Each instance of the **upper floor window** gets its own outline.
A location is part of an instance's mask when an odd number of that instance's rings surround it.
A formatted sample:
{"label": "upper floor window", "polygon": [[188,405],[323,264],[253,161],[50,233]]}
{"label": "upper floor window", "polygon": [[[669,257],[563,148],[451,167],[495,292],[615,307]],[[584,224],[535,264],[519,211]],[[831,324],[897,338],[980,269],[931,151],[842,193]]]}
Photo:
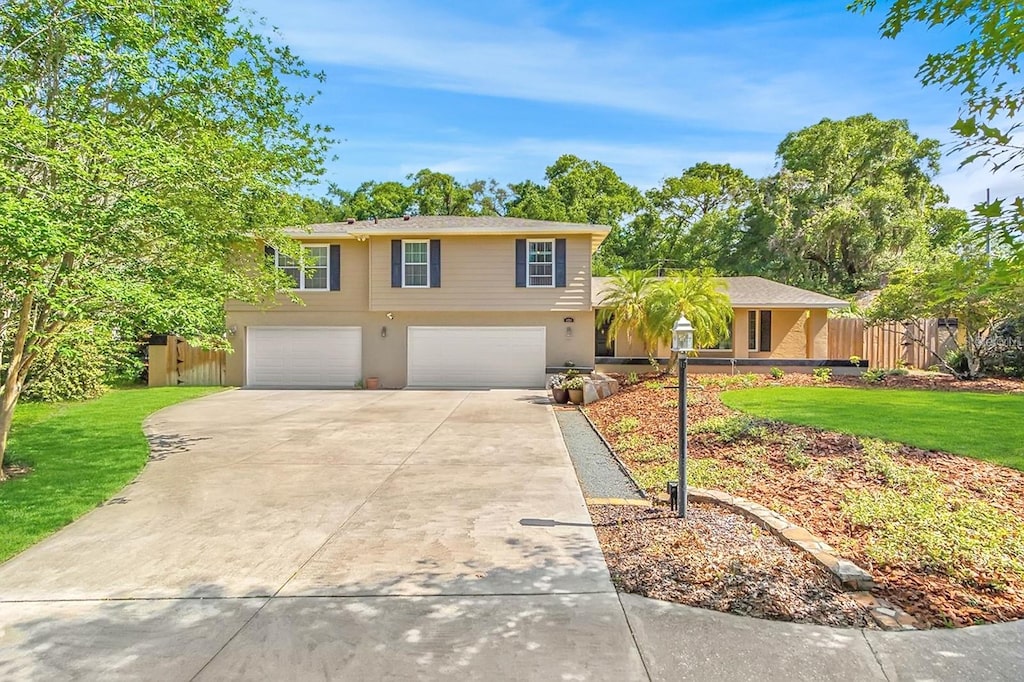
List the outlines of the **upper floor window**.
{"label": "upper floor window", "polygon": [[527,244],[527,261],[528,273],[527,284],[531,287],[554,287],[554,240],[535,241],[530,239]]}
{"label": "upper floor window", "polygon": [[303,246],[303,254],[301,263],[279,251],[275,251],[275,265],[291,277],[297,290],[319,290],[326,291],[329,287],[329,247],[325,245]]}
{"label": "upper floor window", "polygon": [[415,241],[402,241],[403,255],[403,261],[402,266],[404,287],[429,287],[429,240],[419,240]]}

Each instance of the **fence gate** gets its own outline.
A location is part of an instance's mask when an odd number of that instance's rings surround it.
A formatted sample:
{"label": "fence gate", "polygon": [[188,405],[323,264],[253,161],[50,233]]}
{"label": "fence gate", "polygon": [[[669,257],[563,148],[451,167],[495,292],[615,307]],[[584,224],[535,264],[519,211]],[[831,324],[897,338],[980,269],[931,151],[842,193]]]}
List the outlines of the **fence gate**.
{"label": "fence gate", "polygon": [[941,356],[954,346],[954,338],[957,333],[956,320],[951,320],[948,324],[943,320],[933,319],[905,322],[886,322],[869,326],[860,318],[834,318],[829,320],[829,357],[833,359],[844,359],[855,356],[868,361],[871,367],[892,368],[903,366],[923,368],[938,364]]}
{"label": "fence gate", "polygon": [[148,385],[152,387],[165,386],[220,386],[225,384],[225,352],[221,350],[205,350],[192,347],[180,337],[169,336],[154,336],[149,343],[148,376]]}

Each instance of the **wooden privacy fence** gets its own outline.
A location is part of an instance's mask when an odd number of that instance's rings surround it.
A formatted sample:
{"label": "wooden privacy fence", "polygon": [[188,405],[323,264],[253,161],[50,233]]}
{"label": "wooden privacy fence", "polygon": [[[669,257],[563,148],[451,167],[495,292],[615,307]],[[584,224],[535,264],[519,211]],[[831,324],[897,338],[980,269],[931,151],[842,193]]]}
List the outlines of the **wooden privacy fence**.
{"label": "wooden privacy fence", "polygon": [[205,350],[192,347],[182,339],[169,334],[168,336],[155,336],[150,340],[148,363],[148,385],[152,387],[181,385],[190,386],[219,386],[225,384],[225,352],[220,350]]}
{"label": "wooden privacy fence", "polygon": [[957,332],[956,322],[951,320],[947,326],[944,321],[933,319],[910,322],[887,322],[869,326],[862,318],[833,318],[828,321],[829,359],[844,359],[855,356],[868,361],[871,367],[894,368],[900,366],[924,368],[940,363],[936,355],[943,356],[954,346],[954,337]]}

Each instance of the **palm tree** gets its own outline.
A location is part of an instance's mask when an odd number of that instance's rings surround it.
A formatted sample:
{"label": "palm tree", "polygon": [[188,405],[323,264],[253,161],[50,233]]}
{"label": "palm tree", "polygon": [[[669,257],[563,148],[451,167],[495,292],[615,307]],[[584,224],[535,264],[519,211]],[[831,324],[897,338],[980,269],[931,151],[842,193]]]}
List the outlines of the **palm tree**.
{"label": "palm tree", "polygon": [[[706,270],[675,273],[665,278],[655,278],[651,270],[625,270],[614,276],[602,300],[597,319],[601,325],[608,324],[608,334],[610,339],[624,331],[630,340],[635,334],[643,344],[649,357],[653,358],[659,343],[671,341],[672,330],[681,312],[691,321],[695,330],[695,346],[700,347],[713,347],[729,334],[732,317],[732,309],[721,280]],[[676,354],[672,353],[670,368],[675,366]]]}
{"label": "palm tree", "polygon": [[631,342],[635,334],[639,338],[649,356],[653,357],[652,345],[656,345],[656,335],[652,333],[648,321],[648,312],[657,281],[652,275],[652,270],[623,270],[613,276],[601,302],[597,317],[599,326],[607,326],[608,339],[614,339],[620,332],[624,332]]}
{"label": "palm tree", "polygon": [[[724,288],[723,281],[707,270],[674,273],[655,285],[648,307],[647,324],[656,342],[671,343],[673,328],[681,313],[689,319],[694,329],[694,344],[696,348],[713,348],[723,339],[729,337],[733,315],[732,307]],[[676,365],[677,354],[674,350],[670,358],[670,373]]]}

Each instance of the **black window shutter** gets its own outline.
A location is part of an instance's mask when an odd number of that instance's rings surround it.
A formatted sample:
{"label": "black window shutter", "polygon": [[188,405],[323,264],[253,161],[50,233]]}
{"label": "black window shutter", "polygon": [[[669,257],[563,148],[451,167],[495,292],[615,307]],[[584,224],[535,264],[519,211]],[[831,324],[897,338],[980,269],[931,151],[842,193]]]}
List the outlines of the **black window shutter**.
{"label": "black window shutter", "polygon": [[391,286],[400,288],[402,285],[402,241],[397,239],[391,241]]}
{"label": "black window shutter", "polygon": [[341,287],[341,246],[337,244],[333,244],[329,246],[329,276],[330,280],[329,287],[330,291],[340,291]]}
{"label": "black window shutter", "polygon": [[555,248],[554,279],[555,287],[562,288],[566,287],[566,239],[555,239]]}
{"label": "black window shutter", "polygon": [[515,287],[526,287],[527,283],[527,244],[526,239],[516,239],[515,248],[515,264],[516,268],[515,283]]}
{"label": "black window shutter", "polygon": [[760,313],[760,350],[763,352],[771,352],[771,338],[772,312],[769,310],[762,310]]}
{"label": "black window shutter", "polygon": [[429,285],[432,289],[440,287],[441,272],[440,251],[440,239],[432,239],[429,243]]}

